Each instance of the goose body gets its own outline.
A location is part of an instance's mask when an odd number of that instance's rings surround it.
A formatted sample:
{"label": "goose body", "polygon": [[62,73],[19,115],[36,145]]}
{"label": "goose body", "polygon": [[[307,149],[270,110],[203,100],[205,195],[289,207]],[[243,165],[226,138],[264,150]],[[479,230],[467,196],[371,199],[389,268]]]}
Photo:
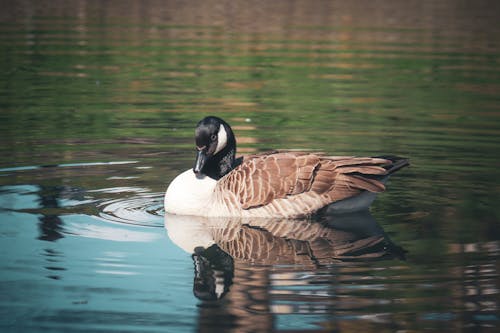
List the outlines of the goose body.
{"label": "goose body", "polygon": [[309,216],[323,210],[349,212],[367,209],[375,198],[376,194],[385,190],[385,182],[390,175],[409,163],[406,159],[395,157],[372,157],[328,156],[320,154],[301,152],[282,152],[276,151],[248,156],[244,158],[236,159],[236,141],[229,125],[218,117],[207,117],[199,122],[196,129],[196,144],[198,152],[194,168],[183,172],[172,181],[165,194],[165,211],[172,214],[206,216],[244,217],[295,218]]}

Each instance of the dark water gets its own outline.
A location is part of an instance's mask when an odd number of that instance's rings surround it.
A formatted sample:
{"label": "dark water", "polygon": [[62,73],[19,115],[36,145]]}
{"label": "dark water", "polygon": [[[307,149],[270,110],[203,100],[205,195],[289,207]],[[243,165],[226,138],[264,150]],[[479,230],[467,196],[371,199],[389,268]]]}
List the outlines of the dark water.
{"label": "dark water", "polygon": [[[2,3],[0,14],[0,331],[5,332],[52,331],[188,332],[197,331],[468,331],[495,332],[499,330],[500,181],[500,7],[495,1],[352,1],[188,1],[101,2],[97,1],[25,1]],[[162,195],[171,179],[193,165],[193,126],[207,114],[222,116],[234,126],[241,154],[280,148],[316,150],[339,155],[376,155],[390,153],[410,157],[412,165],[392,178],[387,191],[376,200],[369,215],[341,217],[333,221],[282,221],[272,226],[263,221],[205,221],[164,218]],[[208,236],[225,251],[210,250],[193,256],[181,248],[204,242]]]}

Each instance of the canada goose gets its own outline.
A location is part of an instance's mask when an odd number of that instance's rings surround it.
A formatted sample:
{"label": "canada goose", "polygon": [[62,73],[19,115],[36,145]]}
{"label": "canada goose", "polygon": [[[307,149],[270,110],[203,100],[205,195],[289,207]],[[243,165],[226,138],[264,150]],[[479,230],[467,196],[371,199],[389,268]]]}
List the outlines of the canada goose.
{"label": "canada goose", "polygon": [[409,164],[407,159],[396,157],[370,157],[328,156],[316,153],[276,151],[236,158],[236,141],[231,127],[223,120],[217,117],[210,116],[201,120],[197,125],[195,132],[197,154],[194,167],[177,176],[169,185],[164,198],[164,206],[167,213],[186,215],[212,216],[269,217],[297,218],[309,216],[323,210],[328,213],[340,211],[349,212],[367,209],[375,198],[376,194],[385,190],[384,183],[391,174]]}

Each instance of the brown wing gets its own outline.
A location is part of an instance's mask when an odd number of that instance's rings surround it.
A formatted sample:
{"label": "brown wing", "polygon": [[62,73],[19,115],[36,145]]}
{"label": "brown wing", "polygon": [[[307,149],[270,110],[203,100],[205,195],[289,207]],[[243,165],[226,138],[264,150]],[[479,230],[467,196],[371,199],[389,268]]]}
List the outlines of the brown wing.
{"label": "brown wing", "polygon": [[276,199],[293,198],[301,194],[310,194],[316,198],[320,196],[321,200],[320,206],[356,195],[362,191],[380,192],[385,189],[384,184],[369,175],[384,175],[388,172],[382,166],[391,165],[391,161],[379,158],[335,157],[330,157],[322,155],[296,152],[274,152],[272,153],[256,155],[245,158],[241,165],[236,168],[218,182],[218,190],[231,192],[244,209],[248,209],[266,205]]}

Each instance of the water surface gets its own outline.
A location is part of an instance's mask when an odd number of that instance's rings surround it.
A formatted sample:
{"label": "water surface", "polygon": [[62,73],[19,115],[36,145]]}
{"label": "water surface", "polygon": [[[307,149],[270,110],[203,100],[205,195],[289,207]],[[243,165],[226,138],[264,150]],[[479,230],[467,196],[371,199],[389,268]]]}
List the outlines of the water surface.
{"label": "water surface", "polygon": [[[0,243],[0,326],[2,331],[175,331],[404,331],[498,331],[500,320],[498,313],[500,232],[500,172],[498,166],[500,130],[500,9],[495,2],[420,1],[400,3],[389,2],[229,1],[158,2],[29,1],[4,3],[0,15]],[[243,154],[281,148],[314,150],[337,155],[368,155],[395,154],[410,157],[412,165],[392,178],[387,191],[376,200],[369,215],[326,221],[298,221],[284,229],[305,231],[321,227],[336,235],[326,248],[300,236],[280,233],[260,220],[214,226],[195,235],[210,235],[230,258],[219,252],[192,254],[173,232],[163,211],[162,195],[171,179],[192,165],[194,157],[193,129],[197,121],[208,114],[218,115],[232,124],[238,139],[238,151]],[[372,245],[352,252],[320,252],[345,247],[346,243]],[[233,241],[244,238],[262,252],[242,250]],[[270,245],[277,247],[264,258],[262,250]],[[374,243],[358,243],[370,237],[383,237]],[[231,231],[236,238],[224,238],[222,230]],[[194,219],[180,226],[200,223]]]}

